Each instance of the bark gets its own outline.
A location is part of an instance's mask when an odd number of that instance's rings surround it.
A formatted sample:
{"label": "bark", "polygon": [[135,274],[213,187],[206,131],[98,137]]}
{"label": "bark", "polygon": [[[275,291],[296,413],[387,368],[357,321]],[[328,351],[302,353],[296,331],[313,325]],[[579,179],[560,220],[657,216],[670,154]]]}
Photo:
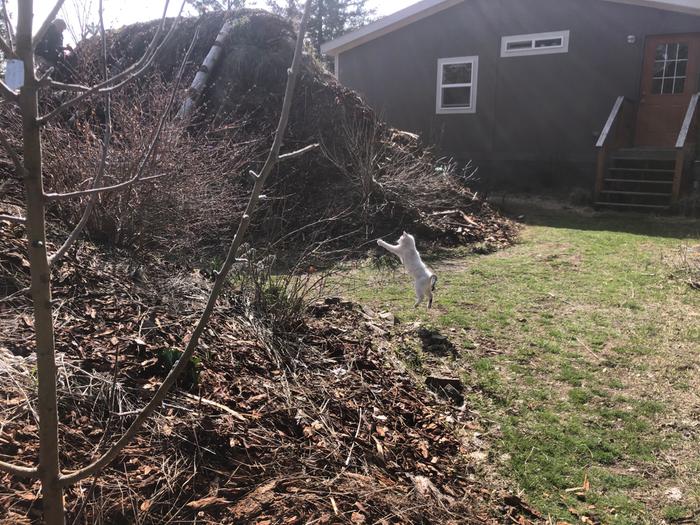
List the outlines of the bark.
{"label": "bark", "polygon": [[24,62],[25,74],[25,84],[19,93],[19,102],[22,119],[24,162],[24,177],[26,201],[26,222],[29,260],[31,265],[31,284],[30,288],[33,305],[37,361],[39,430],[40,448],[38,469],[42,485],[42,501],[44,521],[47,525],[65,525],[59,461],[55,350],[50,279],[50,269],[47,255],[42,173],[41,135],[38,120],[38,100],[39,84],[34,72],[34,58],[32,40],[33,0],[23,0],[18,3],[17,56]]}
{"label": "bark", "polygon": [[233,27],[231,22],[228,19],[223,25],[217,36],[215,41],[194,78],[188,91],[188,97],[183,103],[177,115],[179,119],[187,119],[194,110],[207,84],[213,70],[215,68],[223,54],[223,46]]}

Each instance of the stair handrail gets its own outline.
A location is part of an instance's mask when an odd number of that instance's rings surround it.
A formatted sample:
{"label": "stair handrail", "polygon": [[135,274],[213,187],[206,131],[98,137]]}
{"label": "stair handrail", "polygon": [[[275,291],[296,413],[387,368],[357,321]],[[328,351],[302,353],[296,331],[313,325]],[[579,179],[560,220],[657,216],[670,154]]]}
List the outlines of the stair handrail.
{"label": "stair handrail", "polygon": [[616,100],[605,124],[596,144],[597,149],[605,146],[609,135],[613,131],[618,118],[622,111],[622,108],[625,101],[625,96],[618,96]]}
{"label": "stair handrail", "polygon": [[698,115],[698,110],[700,97],[700,93],[696,93],[691,97],[676,144],[676,162],[672,192],[672,198],[675,203],[680,198],[684,184],[684,173],[686,166],[686,156],[691,154],[691,145],[696,143],[696,139],[689,143],[688,138],[691,134],[691,130],[695,127],[693,125]]}
{"label": "stair handrail", "polygon": [[[618,125],[623,119],[625,103],[634,104],[632,100],[624,96],[618,96],[596,143],[596,147],[598,150],[596,171],[595,194],[595,200],[597,201],[600,194],[603,189],[608,153],[611,143],[617,143]],[[630,133],[629,142],[631,142],[631,128]]]}
{"label": "stair handrail", "polygon": [[680,132],[676,144],[676,148],[679,149],[685,148],[692,126],[694,120],[698,113],[698,109],[700,98],[700,93],[696,93],[691,97]]}

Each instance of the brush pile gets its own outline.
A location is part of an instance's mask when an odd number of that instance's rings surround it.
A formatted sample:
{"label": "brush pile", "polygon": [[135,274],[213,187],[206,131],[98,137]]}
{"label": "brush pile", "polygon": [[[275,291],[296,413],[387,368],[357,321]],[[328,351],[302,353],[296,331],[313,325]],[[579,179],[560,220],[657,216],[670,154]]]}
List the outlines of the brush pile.
{"label": "brush pile", "polygon": [[[144,175],[159,178],[134,186],[130,191],[103,196],[88,227],[91,239],[144,252],[165,248],[171,253],[191,257],[194,245],[208,256],[221,250],[239,219],[252,182],[247,172],[258,169],[264,160],[279,116],[287,70],[293,51],[295,33],[289,22],[265,12],[246,10],[233,13],[234,28],[226,42],[223,58],[214,72],[196,114],[185,124],[174,117],[187,87],[223,23],[221,15],[183,20],[156,60],[152,74],[113,97],[114,134],[106,178],[110,182],[122,181],[133,173],[163,112],[168,113],[160,144]],[[487,242],[500,247],[512,241],[515,228],[466,187],[467,172],[435,156],[414,135],[387,127],[356,93],[340,85],[311,54],[306,54],[283,152],[318,143],[319,147],[301,157],[281,163],[266,192],[267,197],[254,229],[257,245],[273,246],[276,253],[311,247],[316,256],[344,251],[361,252],[374,245],[372,239],[409,230],[424,243],[457,244]],[[65,113],[45,134],[46,170],[48,191],[63,191],[89,184],[99,162],[105,103],[97,96],[90,104]],[[157,23],[128,26],[109,35],[110,70],[114,73],[137,60],[150,42]],[[100,45],[97,38],[77,46],[72,72],[62,80],[87,84],[99,80]],[[85,202],[76,199],[53,204],[53,215],[68,225],[76,221]],[[180,63],[193,40],[193,49],[179,88],[175,89]],[[47,110],[70,94],[48,92],[43,104]],[[18,126],[0,107],[0,121],[11,130]],[[167,106],[174,88],[175,104]]]}
{"label": "brush pile", "polygon": [[[519,516],[504,493],[481,484],[480,476],[465,458],[478,448],[478,438],[469,438],[482,428],[468,410],[452,407],[416,385],[386,354],[390,325],[350,303],[335,298],[316,302],[285,326],[271,322],[232,288],[220,305],[187,374],[146,429],[100,477],[69,490],[70,520],[88,524],[191,522],[204,523],[499,523],[506,515]],[[168,265],[151,266],[146,274],[136,275],[129,270],[130,259],[114,252],[107,259],[93,245],[82,244],[73,262],[56,267],[56,309],[62,461],[63,469],[79,468],[119,437],[171,367],[205,297],[206,278]],[[0,458],[32,465],[37,457],[32,319],[23,290],[29,280],[22,227],[2,223],[0,230],[0,266],[7,279],[0,314],[0,379],[3,401],[0,411]],[[33,523],[41,510],[38,486],[0,475],[0,522]]]}

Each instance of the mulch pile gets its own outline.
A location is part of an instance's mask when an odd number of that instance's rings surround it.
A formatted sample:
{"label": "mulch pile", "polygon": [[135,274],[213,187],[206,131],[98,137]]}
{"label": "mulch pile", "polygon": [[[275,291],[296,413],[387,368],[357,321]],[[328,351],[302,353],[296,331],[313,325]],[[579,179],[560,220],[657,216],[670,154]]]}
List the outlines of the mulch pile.
{"label": "mulch pile", "polygon": [[[211,523],[526,523],[527,511],[516,498],[482,484],[480,474],[465,459],[477,446],[466,436],[480,425],[471,416],[416,385],[411,377],[398,369],[386,350],[392,322],[338,298],[314,303],[293,333],[281,332],[253,315],[232,287],[220,304],[202,341],[196,361],[157,415],[104,474],[69,490],[67,497],[73,523],[110,524],[184,522]],[[90,244],[82,244],[74,256],[54,269],[59,373],[62,465],[65,470],[81,467],[118,437],[163,378],[195,321],[210,283],[197,272],[161,265],[134,272],[127,257],[119,253],[104,254]],[[34,407],[32,316],[23,290],[29,279],[23,227],[0,222],[0,334],[0,459],[31,465],[36,462],[38,441]],[[41,505],[37,485],[0,475],[0,520],[11,523],[35,523]]]}

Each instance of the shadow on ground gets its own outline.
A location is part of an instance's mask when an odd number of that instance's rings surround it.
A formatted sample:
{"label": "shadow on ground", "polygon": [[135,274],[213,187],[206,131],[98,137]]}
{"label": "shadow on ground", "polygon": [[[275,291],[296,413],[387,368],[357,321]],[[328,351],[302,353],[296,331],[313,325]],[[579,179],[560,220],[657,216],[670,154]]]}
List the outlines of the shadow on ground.
{"label": "shadow on ground", "polygon": [[700,234],[700,220],[691,218],[669,215],[662,215],[631,212],[598,211],[591,208],[570,206],[561,202],[537,197],[506,197],[494,198],[492,203],[505,215],[526,224],[531,225],[580,230],[621,232],[639,235],[681,239],[692,237],[697,238]]}

